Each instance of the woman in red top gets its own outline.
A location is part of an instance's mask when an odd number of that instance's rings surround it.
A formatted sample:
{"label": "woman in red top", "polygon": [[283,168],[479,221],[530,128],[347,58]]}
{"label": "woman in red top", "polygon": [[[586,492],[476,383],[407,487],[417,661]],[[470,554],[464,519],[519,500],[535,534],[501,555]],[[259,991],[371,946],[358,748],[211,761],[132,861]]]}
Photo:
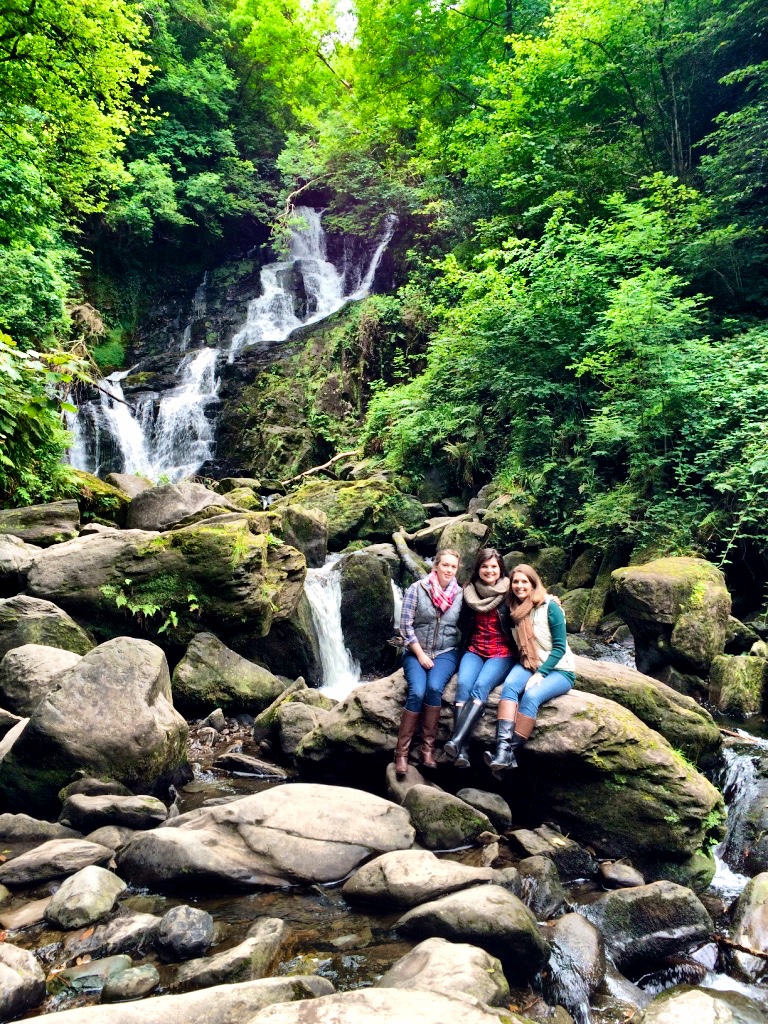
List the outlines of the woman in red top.
{"label": "woman in red top", "polygon": [[454,714],[454,733],[444,747],[445,755],[455,759],[454,764],[462,768],[469,765],[468,746],[473,728],[481,716],[490,692],[504,680],[517,659],[517,654],[511,632],[508,602],[509,582],[500,553],[492,548],[483,548],[478,553],[470,580],[463,590],[464,605],[472,617],[468,647],[460,662]]}

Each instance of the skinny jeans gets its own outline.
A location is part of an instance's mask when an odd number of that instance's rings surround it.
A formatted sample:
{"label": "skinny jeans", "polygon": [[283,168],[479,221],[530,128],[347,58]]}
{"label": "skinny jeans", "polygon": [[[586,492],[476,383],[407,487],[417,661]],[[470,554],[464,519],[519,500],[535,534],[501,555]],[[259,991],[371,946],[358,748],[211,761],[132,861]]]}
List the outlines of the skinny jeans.
{"label": "skinny jeans", "polygon": [[414,654],[409,651],[403,655],[403,668],[408,687],[408,692],[405,704],[405,710],[419,713],[424,705],[435,707],[440,707],[443,690],[455,671],[459,660],[459,652],[457,648],[439,654],[434,657],[434,666],[427,671],[423,668]]}
{"label": "skinny jeans", "polygon": [[471,699],[485,704],[491,691],[503,681],[514,664],[514,656],[485,658],[467,650],[459,663],[457,688],[455,700],[457,704],[465,703]]}
{"label": "skinny jeans", "polygon": [[573,687],[573,682],[565,673],[555,670],[551,672],[538,684],[525,691],[525,685],[534,673],[518,663],[513,667],[504,683],[500,696],[500,700],[510,700],[518,702],[518,712],[536,719],[540,705],[556,697],[566,693]]}

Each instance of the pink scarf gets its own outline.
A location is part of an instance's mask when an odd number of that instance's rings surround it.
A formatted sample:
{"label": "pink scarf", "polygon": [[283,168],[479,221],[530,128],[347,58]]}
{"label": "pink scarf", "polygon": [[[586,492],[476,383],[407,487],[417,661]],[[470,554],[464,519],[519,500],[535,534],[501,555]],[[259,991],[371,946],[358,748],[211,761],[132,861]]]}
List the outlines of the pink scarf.
{"label": "pink scarf", "polygon": [[444,590],[439,583],[436,571],[432,570],[427,578],[433,604],[442,614],[450,609],[455,598],[460,591],[458,584],[455,578],[450,581],[447,587]]}

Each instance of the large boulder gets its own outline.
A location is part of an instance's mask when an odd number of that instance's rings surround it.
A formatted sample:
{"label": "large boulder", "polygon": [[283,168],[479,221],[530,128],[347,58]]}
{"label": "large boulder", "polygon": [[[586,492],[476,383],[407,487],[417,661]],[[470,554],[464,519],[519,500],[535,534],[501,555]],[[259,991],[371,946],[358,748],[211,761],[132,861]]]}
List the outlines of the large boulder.
{"label": "large boulder", "polygon": [[28,543],[45,547],[76,537],[80,526],[80,513],[77,501],[70,498],[46,504],[28,506],[16,509],[0,510],[0,535],[8,534],[13,535]]}
{"label": "large boulder", "polygon": [[101,645],[83,657],[78,664],[57,677],[57,687],[38,704],[27,726],[0,766],[0,791],[4,791],[9,808],[37,812],[43,816],[57,806],[57,793],[82,770],[134,786],[152,786],[159,777],[186,763],[187,725],[173,707],[167,662],[161,649],[146,641],[122,637]]}
{"label": "large boulder", "polygon": [[738,977],[748,982],[762,982],[768,974],[768,882],[768,872],[763,872],[750,879],[737,902],[731,928],[731,937],[734,943],[763,955],[758,957],[732,948],[725,951],[729,970]]}
{"label": "large boulder", "polygon": [[598,929],[578,913],[569,913],[558,919],[552,927],[547,937],[551,948],[548,970],[543,973],[543,988],[546,1000],[551,1005],[563,1005],[573,1016],[575,1020],[590,1019],[589,1008],[592,996],[604,980],[606,969],[605,949],[603,939]]}
{"label": "large boulder", "polygon": [[174,670],[172,682],[174,701],[181,710],[192,716],[204,715],[218,707],[228,714],[243,712],[256,716],[287,688],[288,680],[275,675],[231,650],[211,633],[199,633],[191,641],[184,656]]}
{"label": "large boulder", "polygon": [[345,644],[365,675],[391,667],[394,661],[392,647],[387,644],[393,633],[394,603],[389,569],[384,560],[360,550],[341,559],[341,623]]}
{"label": "large boulder", "polygon": [[278,510],[293,504],[324,511],[328,521],[328,545],[333,550],[339,550],[353,540],[387,541],[395,531],[402,527],[408,530],[418,529],[424,522],[425,514],[422,504],[414,497],[403,494],[389,481],[379,478],[350,481],[341,481],[322,479],[307,480],[292,494],[274,502],[273,507]]}
{"label": "large boulder", "polygon": [[436,787],[423,785],[418,785],[408,789],[402,804],[409,811],[420,844],[430,850],[451,850],[471,843],[483,832],[493,832],[492,822],[486,815],[461,799]]}
{"label": "large boulder", "polygon": [[46,919],[55,926],[64,929],[72,929],[84,927],[100,919],[112,910],[117,899],[126,890],[126,883],[108,870],[94,864],[86,867],[66,879],[54,895],[45,912]]}
{"label": "large boulder", "polygon": [[7,652],[0,662],[0,703],[18,715],[30,716],[44,696],[53,688],[55,677],[77,664],[82,656],[73,652],[36,644],[27,644]]}
{"label": "large boulder", "polygon": [[93,474],[80,470],[72,470],[78,489],[78,504],[83,521],[87,523],[92,520],[111,522],[120,527],[125,525],[127,510],[132,500],[123,490]]}
{"label": "large boulder", "polygon": [[[392,988],[369,988],[344,992],[297,1004],[271,1006],[252,1017],[249,1024],[386,1024],[390,1022],[409,1022],[413,1024],[443,1024],[460,1020],[462,1024],[499,1024],[499,1013],[481,1002],[465,995],[453,997],[440,992]],[[524,1024],[524,1018],[506,1011],[503,1019],[506,1024]],[[65,1021],[61,1024],[85,1024],[85,1021]],[[119,1024],[135,1024],[132,1019]],[[185,1024],[198,1024],[198,1022],[185,1020]],[[104,1024],[118,1024],[110,1021]]]}
{"label": "large boulder", "polygon": [[330,709],[303,703],[297,700],[289,699],[278,708],[277,715],[277,724],[280,749],[289,757],[294,755],[303,737],[316,726],[325,719]]}
{"label": "large boulder", "polygon": [[474,519],[462,517],[450,522],[441,533],[438,543],[438,548],[449,548],[459,552],[459,569],[457,575],[458,582],[463,585],[468,582],[478,552],[485,542],[489,533],[488,526]]}
{"label": "large boulder", "polygon": [[721,991],[698,989],[691,989],[675,986],[655,998],[646,1008],[643,1017],[643,1024],[688,1024],[692,1022],[699,1024],[765,1024],[765,1004],[762,998],[752,998],[740,991]]}
{"label": "large boulder", "polygon": [[304,554],[308,567],[322,567],[327,556],[329,531],[327,514],[320,508],[305,508],[295,504],[287,504],[280,509],[281,524],[280,534],[286,542]]}
{"label": "large boulder", "polygon": [[450,996],[462,993],[492,1006],[507,1006],[510,996],[508,984],[501,967],[499,960],[478,947],[460,943],[449,942],[441,938],[433,937],[425,940],[394,964],[375,984],[377,988],[389,988],[441,992]]}
{"label": "large boulder", "polygon": [[46,995],[45,975],[37,959],[32,952],[18,947],[8,942],[2,942],[0,946],[0,1019],[10,1020],[39,1005]]}
{"label": "large boulder", "polygon": [[173,991],[185,991],[205,988],[225,983],[230,984],[259,979],[272,974],[288,935],[288,930],[283,920],[265,917],[258,919],[248,932],[246,939],[238,945],[212,956],[189,960],[179,968],[170,986]]}
{"label": "large boulder", "polygon": [[108,863],[114,855],[114,850],[80,839],[61,838],[49,840],[34,848],[11,859],[0,865],[0,883],[10,886],[30,886],[73,874],[90,865],[102,865]]}
{"label": "large boulder", "polygon": [[764,705],[768,696],[768,661],[764,657],[719,655],[713,659],[710,669],[709,700],[721,711],[731,716],[744,718],[758,713]]}
{"label": "large boulder", "polygon": [[639,671],[656,674],[669,663],[681,671],[706,675],[713,658],[723,652],[731,609],[731,602],[722,572],[713,565],[701,559],[686,557],[669,557],[655,560],[639,566],[617,569],[612,574],[611,585],[617,610],[631,630],[635,639],[636,661]]}
{"label": "large boulder", "polygon": [[591,903],[580,908],[580,913],[594,924],[602,934],[607,951],[618,968],[623,972],[647,969],[667,957],[679,954],[708,940],[714,929],[713,923],[706,909],[691,890],[668,881],[658,881],[648,885],[606,892]]}
{"label": "large boulder", "polygon": [[84,655],[95,646],[89,635],[64,611],[51,602],[24,595],[0,600],[0,658],[10,650],[31,644],[53,647]]}
{"label": "large boulder", "polygon": [[122,473],[110,473],[105,478],[106,483],[119,490],[132,499],[145,491],[153,488],[153,483],[145,477],[139,475]]}
{"label": "large boulder", "polygon": [[135,830],[154,828],[166,820],[168,813],[165,804],[156,797],[146,795],[94,794],[75,793],[66,798],[59,818],[60,822],[65,823],[85,834],[102,827],[111,826],[121,826]]}
{"label": "large boulder", "polygon": [[274,621],[267,635],[243,646],[243,653],[262,662],[274,672],[292,678],[302,677],[310,686],[319,687],[323,681],[322,666],[319,642],[309,602],[303,591],[295,608],[289,614]]}
{"label": "large boulder", "polygon": [[135,530],[116,531],[81,537],[50,549],[36,559],[28,577],[28,591],[34,596],[55,600],[62,608],[88,619],[108,634],[124,631],[126,622],[150,636],[166,630],[176,643],[188,643],[196,633],[208,629],[225,638],[236,636],[242,645],[267,634],[274,620],[290,615],[301,596],[305,572],[304,558],[298,551],[276,540],[269,530],[274,518],[267,513],[240,513],[222,515],[187,527],[163,533]]}
{"label": "large boulder", "polygon": [[227,498],[210,490],[201,484],[185,481],[178,484],[169,484],[145,489],[135,495],[128,510],[126,524],[128,528],[149,531],[163,531],[168,530],[190,518],[202,515],[206,518],[230,510],[237,510],[238,506]]}
{"label": "large boulder", "polygon": [[309,784],[298,784],[271,789],[221,805],[205,808],[170,819],[167,827],[137,835],[118,855],[118,871],[134,884],[196,888],[202,883],[226,884],[243,888],[257,888],[299,883],[323,883],[342,879],[372,855],[398,849],[409,849],[415,835],[405,809],[360,790]]}
{"label": "large boulder", "polygon": [[674,748],[680,750],[695,763],[711,761],[720,749],[722,742],[719,729],[709,712],[693,699],[662,683],[627,666],[575,656],[576,685],[579,690],[612,700],[628,709],[650,728],[664,736]]}
{"label": "large boulder", "polygon": [[431,851],[414,849],[385,853],[359,868],[345,883],[342,890],[345,899],[354,903],[368,903],[383,907],[411,908],[463,889],[497,881],[497,873],[491,868],[474,867],[445,859],[438,859]]}
{"label": "large boulder", "polygon": [[488,885],[454,893],[410,910],[398,920],[396,927],[402,934],[419,938],[435,936],[479,946],[500,960],[508,979],[514,983],[532,979],[548,958],[548,945],[540,935],[535,919],[528,908],[515,895],[497,885]]}
{"label": "large boulder", "polygon": [[41,552],[42,548],[28,543],[13,535],[0,535],[0,598],[6,598],[14,595],[25,589],[27,573],[35,557]]}

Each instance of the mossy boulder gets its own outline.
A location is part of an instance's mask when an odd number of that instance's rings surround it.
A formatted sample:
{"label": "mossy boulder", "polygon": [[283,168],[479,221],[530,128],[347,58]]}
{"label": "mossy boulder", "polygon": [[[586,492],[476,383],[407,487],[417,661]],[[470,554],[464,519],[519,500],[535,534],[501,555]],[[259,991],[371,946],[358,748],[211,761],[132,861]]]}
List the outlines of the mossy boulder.
{"label": "mossy boulder", "polygon": [[536,551],[530,553],[527,560],[537,571],[546,587],[552,587],[560,583],[565,572],[568,560],[566,552],[562,548],[553,546],[545,546]]}
{"label": "mossy boulder", "polygon": [[489,531],[487,526],[477,520],[462,516],[449,522],[442,532],[436,548],[450,548],[459,552],[460,557],[457,579],[463,585],[469,581],[477,554],[481,547],[485,544]]}
{"label": "mossy boulder", "polygon": [[591,590],[586,588],[567,591],[561,598],[563,611],[566,618],[566,628],[569,633],[578,633],[580,629],[590,601]]}
{"label": "mossy boulder", "polygon": [[134,498],[130,505],[126,521],[129,528],[152,531],[165,531],[181,524],[187,525],[192,519],[209,518],[227,511],[237,511],[238,506],[227,497],[220,495],[201,484],[185,481],[178,484],[170,484],[154,487],[142,492]]}
{"label": "mossy boulder", "polygon": [[415,785],[407,791],[403,805],[409,813],[416,832],[418,842],[428,850],[449,850],[468,845],[483,831],[493,831],[493,825],[486,815],[461,799],[436,787],[424,785]]}
{"label": "mossy boulder", "polygon": [[710,670],[709,700],[721,711],[733,716],[745,718],[758,713],[764,705],[768,691],[768,662],[765,658],[746,655],[737,656],[719,655],[713,659]]}
{"label": "mossy boulder", "polygon": [[162,630],[175,643],[188,643],[194,635],[207,629],[242,647],[268,633],[274,620],[289,616],[301,597],[306,565],[302,554],[262,530],[270,517],[265,513],[232,513],[166,533],[137,530],[117,531],[84,536],[49,549],[35,561],[27,579],[30,595],[52,599],[74,615],[85,618],[104,635],[130,630],[154,637]]}
{"label": "mossy boulder", "polygon": [[383,560],[363,550],[343,557],[341,561],[341,623],[345,644],[365,675],[391,668],[394,663],[394,650],[387,642],[393,631],[394,600],[388,566]]}
{"label": "mossy boulder", "polygon": [[[733,940],[740,945],[764,954],[768,954],[768,873],[760,873],[750,880],[737,901],[731,932]],[[748,982],[764,981],[768,973],[768,960],[738,951],[726,949],[726,957],[729,968],[739,978]]]}
{"label": "mossy boulder", "polygon": [[377,478],[355,481],[311,480],[305,482],[292,494],[273,503],[277,510],[292,504],[319,509],[327,514],[329,530],[328,543],[331,549],[339,550],[352,540],[384,541],[390,539],[392,533],[402,527],[408,531],[418,529],[426,519],[423,506],[415,497],[401,493],[390,481]]}
{"label": "mossy boulder", "polygon": [[693,699],[662,683],[627,666],[576,656],[576,685],[579,690],[612,700],[631,711],[647,726],[660,734],[694,763],[711,763],[721,749],[722,742],[719,728],[708,711]]}
{"label": "mossy boulder", "polygon": [[242,646],[242,653],[263,663],[274,673],[292,678],[302,677],[312,686],[322,686],[323,675],[319,644],[310,606],[306,594],[302,592],[295,608],[286,616],[274,620],[266,637],[257,638]]}
{"label": "mossy boulder", "polygon": [[721,571],[704,560],[688,557],[670,557],[655,560],[642,565],[618,569],[613,572],[611,585],[617,609],[635,636],[637,666],[642,671],[655,675],[668,663],[684,672],[691,671],[705,676],[713,659],[723,652],[731,608],[731,600]]}
{"label": "mossy boulder", "polygon": [[93,519],[112,522],[121,527],[126,523],[127,511],[132,499],[124,491],[94,475],[80,470],[72,470],[78,489],[78,504],[82,520],[86,522]]}
{"label": "mossy boulder", "polygon": [[578,555],[567,572],[565,578],[565,585],[570,590],[590,588],[594,585],[602,559],[602,553],[599,548],[589,547]]}
{"label": "mossy boulder", "polygon": [[324,564],[327,554],[329,533],[328,518],[325,512],[318,508],[305,508],[296,504],[288,504],[280,509],[281,523],[279,530],[280,534],[286,542],[301,551],[305,556],[308,567],[320,567]]}
{"label": "mossy boulder", "polygon": [[94,647],[93,639],[63,610],[51,602],[24,595],[0,600],[0,658],[10,650],[31,644],[57,648],[83,655]]}
{"label": "mossy boulder", "polygon": [[516,545],[530,532],[532,524],[531,512],[532,506],[529,498],[521,492],[499,495],[489,502],[482,519],[489,530],[489,543],[502,551]]}
{"label": "mossy boulder", "polygon": [[239,487],[227,492],[226,494],[228,501],[240,508],[247,510],[262,510],[262,504],[261,496],[252,489],[248,487]]}
{"label": "mossy boulder", "polygon": [[72,498],[44,504],[26,506],[21,508],[0,510],[0,535],[11,534],[29,543],[45,547],[65,541],[77,536],[80,525],[80,512],[77,501]]}
{"label": "mossy boulder", "polygon": [[288,686],[290,680],[275,675],[231,650],[211,633],[201,633],[194,637],[173,673],[172,686],[175,704],[188,716],[202,716],[219,707],[227,714],[246,713],[257,715],[272,703]]}

